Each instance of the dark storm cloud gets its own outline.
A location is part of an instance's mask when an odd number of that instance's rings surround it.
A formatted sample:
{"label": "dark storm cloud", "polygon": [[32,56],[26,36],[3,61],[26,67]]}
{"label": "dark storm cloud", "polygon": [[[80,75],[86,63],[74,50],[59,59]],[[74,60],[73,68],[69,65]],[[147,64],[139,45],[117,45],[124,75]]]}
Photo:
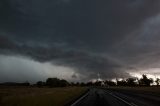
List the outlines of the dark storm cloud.
{"label": "dark storm cloud", "polygon": [[62,66],[67,66],[77,68],[77,73],[86,74],[89,78],[93,78],[98,72],[102,73],[104,77],[112,78],[117,77],[124,77],[128,76],[127,70],[132,68],[139,69],[147,67],[158,67],[157,63],[159,58],[158,56],[159,52],[159,42],[158,31],[160,24],[159,18],[160,6],[160,1],[144,0],[108,0],[104,1],[90,0],[19,0],[0,0],[0,35],[0,50],[1,54],[14,55],[22,55],[27,56],[35,60],[43,63],[48,62]]}
{"label": "dark storm cloud", "polygon": [[15,0],[17,1],[3,1],[4,7],[7,9],[3,10],[6,12],[3,15],[3,22],[1,23],[4,23],[3,28],[7,29],[8,33],[10,32],[10,33],[14,34],[15,39],[25,40],[24,39],[24,38],[30,40],[37,40],[51,42],[55,41],[59,42],[64,41],[64,40],[69,42],[74,43],[81,40],[89,40],[89,38],[85,35],[90,35],[93,30],[95,30],[95,3],[90,0],[88,1],[73,0],[68,3],[57,3],[61,0],[45,1],[42,0],[36,1],[31,0],[23,2],[25,1]]}
{"label": "dark storm cloud", "polygon": [[[157,14],[158,13],[160,8],[159,7],[160,2],[158,0],[157,2],[149,0],[122,0],[124,1],[116,0],[105,0],[107,1],[102,1],[98,2],[96,11],[97,11],[96,19],[97,23],[97,35],[98,35],[102,38],[99,38],[99,42],[97,42],[101,44],[103,43],[105,47],[108,46],[114,45],[116,43],[124,39],[130,33],[135,30],[141,25],[144,20]],[[103,46],[102,50],[104,48]]]}
{"label": "dark storm cloud", "polygon": [[[27,56],[33,59],[42,63],[49,62],[50,62],[59,66],[65,66],[74,67],[74,69],[76,69],[78,73],[84,74],[85,73],[94,73],[92,74],[87,74],[91,77],[92,76],[96,77],[97,72],[101,72],[103,75],[108,77],[109,78],[113,78],[115,74],[115,69],[119,69],[117,70],[122,71],[118,68],[122,68],[122,67],[121,63],[114,61],[110,58],[101,56],[101,55],[90,52],[82,51],[76,49],[72,49],[68,50],[69,48],[49,47],[47,48],[38,46],[34,47],[26,45],[19,45],[13,42],[7,38],[3,36],[3,38],[1,35],[0,40],[3,41],[0,45],[1,49],[0,50],[1,54],[12,55],[22,55]],[[125,77],[129,74],[123,74],[121,76]],[[105,72],[108,71],[108,69],[112,72]]]}
{"label": "dark storm cloud", "polygon": [[148,0],[139,0],[141,1],[133,0],[135,1],[130,0],[126,0],[122,1],[114,0],[101,1],[91,0],[73,0],[67,1],[70,3],[57,3],[63,0],[56,0],[48,1],[38,0],[40,1],[26,0],[22,1],[18,0],[12,1],[7,0],[2,0],[2,17],[1,21],[2,25],[1,26],[3,30],[7,30],[7,33],[12,33],[12,36],[16,37],[15,39],[25,40],[28,39],[26,42],[31,42],[31,40],[35,41],[54,42],[65,42],[79,46],[88,46],[88,48],[93,48],[104,50],[104,47],[109,46],[122,39],[130,32],[137,28],[142,21],[150,16],[155,15],[158,11],[159,6],[159,2],[152,1]]}

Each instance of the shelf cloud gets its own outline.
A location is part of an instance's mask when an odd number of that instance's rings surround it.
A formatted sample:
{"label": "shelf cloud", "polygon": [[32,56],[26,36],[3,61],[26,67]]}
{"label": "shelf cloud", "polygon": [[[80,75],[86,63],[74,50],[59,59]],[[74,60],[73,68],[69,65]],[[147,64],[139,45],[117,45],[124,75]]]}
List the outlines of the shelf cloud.
{"label": "shelf cloud", "polygon": [[[18,81],[27,80],[41,80],[51,76],[45,73],[52,73],[53,77],[62,72],[61,78],[65,78],[69,80],[85,81],[96,78],[98,73],[100,73],[102,78],[106,79],[119,78],[126,78],[131,76],[133,72],[139,73],[147,70],[149,74],[154,74],[155,70],[154,69],[158,70],[160,61],[160,39],[159,35],[160,21],[160,1],[142,0],[122,0],[124,1],[114,0],[101,1],[93,0],[40,0],[1,0],[0,3],[0,46],[0,74],[0,82],[12,80]],[[22,61],[23,65],[21,66],[17,64]],[[157,70],[156,75],[160,74]],[[26,77],[20,77],[26,75]]]}

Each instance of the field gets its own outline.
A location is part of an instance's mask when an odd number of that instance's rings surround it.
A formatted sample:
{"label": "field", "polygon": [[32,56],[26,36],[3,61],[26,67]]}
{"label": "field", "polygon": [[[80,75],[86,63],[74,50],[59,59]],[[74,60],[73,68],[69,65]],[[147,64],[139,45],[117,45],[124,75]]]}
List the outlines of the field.
{"label": "field", "polygon": [[151,87],[111,87],[108,89],[117,90],[123,90],[137,93],[146,93],[154,95],[160,96],[160,85],[159,87],[155,86]]}
{"label": "field", "polygon": [[87,90],[86,89],[86,88],[79,87],[75,87],[57,88],[39,88],[21,87],[9,87],[11,88],[5,87],[1,87],[0,90],[0,106],[62,106],[68,103],[79,96],[80,95]]}

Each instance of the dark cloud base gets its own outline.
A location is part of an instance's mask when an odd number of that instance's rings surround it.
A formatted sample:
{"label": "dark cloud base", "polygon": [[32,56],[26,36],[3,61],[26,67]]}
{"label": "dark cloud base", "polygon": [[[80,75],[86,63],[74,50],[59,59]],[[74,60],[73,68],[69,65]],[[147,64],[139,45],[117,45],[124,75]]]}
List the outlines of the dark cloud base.
{"label": "dark cloud base", "polygon": [[0,15],[1,13],[0,22],[0,54],[10,55],[14,56],[18,55],[22,55],[42,63],[49,62],[61,66],[75,67],[77,73],[86,74],[90,78],[96,77],[97,73],[101,73],[106,78],[125,77],[129,77],[129,69],[141,69],[159,67],[157,63],[159,62],[159,45],[159,41],[158,32],[160,24],[159,20],[154,19],[159,16],[158,15],[160,11],[160,1],[142,0],[122,0],[124,1],[114,0],[101,1],[93,0],[54,0],[50,1],[38,0],[1,0],[0,3]]}

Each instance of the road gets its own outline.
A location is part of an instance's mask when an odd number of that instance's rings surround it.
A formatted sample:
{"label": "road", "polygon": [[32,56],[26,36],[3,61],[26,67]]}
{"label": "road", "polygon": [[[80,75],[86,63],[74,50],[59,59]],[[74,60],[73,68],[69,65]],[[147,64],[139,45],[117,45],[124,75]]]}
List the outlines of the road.
{"label": "road", "polygon": [[82,97],[72,104],[71,106],[160,106],[160,97],[155,95],[142,93],[138,93],[123,90],[119,90],[105,89],[95,88],[91,88],[88,93],[87,93]]}

